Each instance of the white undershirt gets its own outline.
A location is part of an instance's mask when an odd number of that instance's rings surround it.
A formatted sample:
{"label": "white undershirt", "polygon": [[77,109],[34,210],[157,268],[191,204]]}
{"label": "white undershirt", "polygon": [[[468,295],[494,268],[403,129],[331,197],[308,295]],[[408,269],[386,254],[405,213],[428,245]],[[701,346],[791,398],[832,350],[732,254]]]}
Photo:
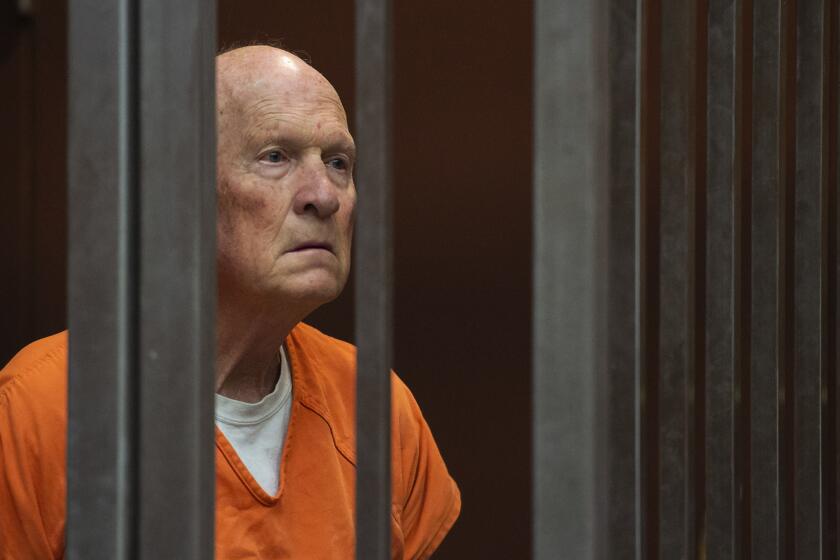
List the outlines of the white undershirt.
{"label": "white undershirt", "polygon": [[281,456],[291,410],[291,376],[285,349],[281,349],[281,371],[274,390],[257,403],[248,403],[228,398],[218,394],[215,395],[215,412],[216,424],[231,444],[239,457],[258,484],[270,495],[275,495],[278,488]]}

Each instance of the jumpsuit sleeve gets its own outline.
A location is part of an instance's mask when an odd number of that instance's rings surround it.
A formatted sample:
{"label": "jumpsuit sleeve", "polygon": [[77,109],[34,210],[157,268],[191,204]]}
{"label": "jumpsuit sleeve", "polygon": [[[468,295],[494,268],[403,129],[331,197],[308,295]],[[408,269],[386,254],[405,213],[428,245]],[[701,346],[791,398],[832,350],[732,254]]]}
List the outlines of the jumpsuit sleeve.
{"label": "jumpsuit sleeve", "polygon": [[395,375],[393,388],[394,420],[397,424],[400,465],[394,472],[400,478],[394,481],[395,491],[399,491],[402,497],[401,524],[405,544],[404,559],[427,559],[438,547],[455,522],[460,512],[461,502],[459,489],[449,473],[429,428],[410,390]]}
{"label": "jumpsuit sleeve", "polygon": [[0,371],[0,560],[45,559],[63,558],[65,502],[66,350],[60,348],[44,353],[25,349]]}

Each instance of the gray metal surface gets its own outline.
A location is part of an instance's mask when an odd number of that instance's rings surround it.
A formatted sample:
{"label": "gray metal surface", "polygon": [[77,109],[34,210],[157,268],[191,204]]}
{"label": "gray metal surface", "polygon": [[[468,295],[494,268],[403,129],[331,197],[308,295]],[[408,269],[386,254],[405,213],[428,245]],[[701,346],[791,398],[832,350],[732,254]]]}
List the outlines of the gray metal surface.
{"label": "gray metal surface", "polygon": [[659,273],[660,181],[660,142],[659,117],[660,106],[661,6],[659,0],[637,0],[637,98],[636,253],[636,335],[637,339],[636,362],[637,391],[636,395],[637,417],[636,427],[637,499],[636,558],[656,560],[659,556],[659,512],[660,508],[659,443]]}
{"label": "gray metal surface", "polygon": [[752,72],[745,77],[744,87],[749,89],[748,103],[743,108],[752,123],[741,139],[749,157],[741,159],[751,193],[750,245],[751,300],[750,304],[749,345],[750,399],[749,434],[743,450],[750,453],[751,469],[741,477],[751,485],[749,509],[743,511],[741,525],[749,523],[750,531],[745,536],[742,551],[750,551],[753,558],[780,558],[780,502],[779,487],[781,467],[779,388],[780,378],[777,346],[779,341],[779,257],[780,214],[779,135],[780,12],[778,2],[771,0],[753,0],[751,13],[743,14],[742,26],[751,26],[751,33],[745,40]]}
{"label": "gray metal surface", "polygon": [[608,4],[608,69],[609,79],[608,134],[609,174],[607,187],[606,290],[606,382],[598,395],[599,408],[606,431],[598,467],[606,494],[599,500],[597,514],[606,524],[598,543],[599,557],[614,560],[630,560],[635,557],[636,539],[635,531],[636,517],[635,488],[636,470],[635,447],[635,399],[629,397],[635,394],[635,259],[635,180],[636,26],[636,3],[632,0],[611,0]]}
{"label": "gray metal surface", "polygon": [[823,27],[823,90],[821,105],[823,127],[821,161],[823,260],[822,308],[823,344],[821,353],[822,391],[823,395],[821,416],[822,448],[822,552],[824,560],[835,554],[840,546],[840,517],[838,510],[840,503],[838,479],[840,472],[838,429],[839,420],[837,394],[838,369],[837,358],[838,309],[837,286],[838,277],[836,264],[838,256],[838,190],[840,186],[840,167],[838,163],[838,148],[840,144],[840,56],[840,2],[824,2]]}
{"label": "gray metal surface", "polygon": [[686,448],[685,453],[686,475],[686,558],[693,560],[704,557],[706,526],[706,469],[705,465],[706,389],[706,276],[707,256],[706,247],[707,225],[707,117],[706,112],[707,102],[709,22],[707,0],[697,0],[689,4],[686,15],[688,47],[686,54],[688,65],[686,80],[688,114],[686,186],[687,193],[687,222],[686,349],[686,391],[685,396]]}
{"label": "gray metal surface", "polygon": [[778,481],[779,501],[779,548],[781,558],[794,558],[796,554],[794,528],[795,488],[794,479],[795,464],[794,457],[794,339],[794,238],[796,170],[795,163],[796,69],[796,2],[787,2],[780,5],[779,26],[779,147],[779,273],[777,356],[779,371],[779,477]]}
{"label": "gray metal surface", "polygon": [[795,145],[796,77],[796,2],[787,2],[780,5],[780,41],[779,104],[780,108],[779,127],[779,174],[780,180],[778,242],[778,315],[777,356],[779,372],[778,389],[779,415],[778,433],[779,441],[779,475],[778,480],[779,506],[779,558],[790,559],[796,557],[795,538],[795,451],[794,447],[795,363],[795,270],[794,251],[795,229]]}
{"label": "gray metal surface", "polygon": [[607,167],[600,162],[609,161],[607,106],[607,4],[582,0],[560,4],[546,0],[535,2],[534,165],[533,423],[534,468],[533,485],[533,557],[540,559],[605,557],[597,542],[606,527],[595,515],[604,487],[599,484],[597,462],[603,445],[603,427],[598,420],[598,387],[605,387],[604,301],[606,282],[604,265],[607,211]]}
{"label": "gray metal surface", "polygon": [[68,483],[66,557],[71,560],[104,559],[122,560],[131,557],[135,536],[136,481],[135,448],[136,313],[135,250],[136,134],[135,75],[132,68],[134,36],[133,15],[129,1],[72,0],[69,8],[68,215],[69,233],[68,282],[69,363],[68,414]]}
{"label": "gray metal surface", "polygon": [[822,29],[823,2],[819,0],[796,2],[796,40],[795,181],[794,299],[795,303],[794,325],[795,365],[794,385],[795,459],[795,558],[819,558],[821,545],[821,471],[820,466],[821,440],[820,349],[827,341],[823,339],[821,321],[822,252],[820,162],[821,157]]}
{"label": "gray metal surface", "polygon": [[734,355],[734,255],[735,227],[733,197],[734,179],[735,37],[736,0],[710,0],[708,6],[708,77],[704,85],[707,98],[706,120],[706,185],[707,204],[706,217],[705,378],[705,440],[696,443],[705,446],[705,514],[704,519],[707,558],[734,560],[734,503],[735,499],[734,424],[735,420],[733,397],[735,368]]}
{"label": "gray metal surface", "polygon": [[213,558],[215,464],[213,452],[213,420],[215,269],[215,170],[214,81],[215,5],[196,1],[178,4],[177,10],[165,2],[93,2],[74,0],[70,6],[70,246],[69,295],[70,353],[67,558]]}
{"label": "gray metal surface", "polygon": [[734,83],[735,87],[733,193],[734,244],[733,253],[733,342],[735,371],[732,388],[733,414],[733,483],[735,490],[733,498],[733,535],[734,557],[741,558],[748,554],[750,535],[749,509],[751,502],[750,454],[751,380],[751,323],[752,243],[751,216],[752,208],[750,159],[751,155],[752,95],[752,5],[750,1],[742,1],[736,5],[736,22]]}
{"label": "gray metal surface", "polygon": [[689,196],[696,187],[689,170],[690,150],[691,86],[691,15],[694,2],[665,2],[661,3],[661,103],[659,108],[658,123],[661,131],[660,168],[659,281],[659,379],[660,497],[659,524],[660,537],[659,558],[690,558],[693,552],[688,533],[689,525],[694,523],[688,490],[693,483],[689,476],[690,450],[688,444],[691,427],[689,395],[690,367],[688,356],[690,328],[688,313],[689,283]]}
{"label": "gray metal surface", "polygon": [[734,474],[733,519],[734,555],[739,558],[749,554],[750,531],[749,510],[751,502],[750,454],[751,382],[751,330],[752,244],[751,216],[752,208],[751,185],[752,67],[752,2],[738,2],[736,9],[735,65],[734,74],[735,83],[734,156],[733,174],[734,266],[733,288],[734,354],[735,372],[732,389],[734,411],[733,424],[733,460]]}
{"label": "gray metal surface", "polygon": [[215,477],[214,445],[215,325],[215,147],[215,5],[197,0],[175,4],[163,0],[145,1],[137,6],[141,35],[137,51],[139,63],[139,225],[139,339],[138,492],[141,496],[138,519],[138,552],[141,558],[207,559],[213,556]]}
{"label": "gray metal surface", "polygon": [[391,402],[390,370],[392,363],[392,116],[392,33],[390,0],[357,0],[356,5],[356,116],[355,136],[359,155],[355,180],[359,194],[356,233],[355,262],[355,328],[357,347],[357,406],[356,557],[362,560],[391,558]]}

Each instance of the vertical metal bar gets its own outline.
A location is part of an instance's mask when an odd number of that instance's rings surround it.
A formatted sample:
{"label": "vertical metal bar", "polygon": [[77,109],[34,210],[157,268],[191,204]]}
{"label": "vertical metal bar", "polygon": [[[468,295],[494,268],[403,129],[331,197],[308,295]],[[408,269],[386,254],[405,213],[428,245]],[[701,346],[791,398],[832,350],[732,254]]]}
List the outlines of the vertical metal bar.
{"label": "vertical metal bar", "polygon": [[605,528],[596,517],[598,488],[596,458],[603,443],[596,414],[599,388],[607,382],[604,373],[603,299],[606,281],[603,266],[606,218],[606,167],[600,163],[608,160],[606,4],[600,1],[580,0],[560,4],[547,0],[535,2],[534,225],[534,380],[533,385],[534,419],[533,538],[535,559],[553,559],[561,557],[592,559],[599,552],[595,542]]}
{"label": "vertical metal bar", "polygon": [[778,430],[780,435],[779,456],[779,523],[780,557],[786,560],[796,559],[795,526],[795,463],[794,459],[795,397],[794,378],[795,370],[795,295],[794,270],[795,209],[796,67],[796,0],[789,0],[780,6],[780,46],[779,99],[780,113],[779,136],[779,168],[780,182],[778,244],[779,249],[778,266],[778,312],[777,357],[780,374],[778,381],[778,397],[780,405]]}
{"label": "vertical metal bar", "polygon": [[838,369],[836,360],[838,347],[837,270],[838,223],[837,219],[838,185],[838,117],[840,113],[838,94],[840,74],[840,31],[838,17],[840,13],[840,2],[830,0],[825,2],[822,20],[823,32],[822,95],[821,101],[822,123],[821,174],[821,201],[823,252],[821,261],[822,289],[821,415],[822,451],[821,455],[822,537],[822,560],[827,560],[836,554],[840,541],[838,533],[838,484],[837,377]]}
{"label": "vertical metal bar", "polygon": [[135,388],[136,306],[135,257],[136,234],[135,205],[137,151],[134,56],[135,18],[132,1],[72,0],[69,7],[68,220],[69,225],[68,302],[69,343],[67,521],[66,553],[68,560],[102,558],[122,560],[132,557],[135,533]]}
{"label": "vertical metal bar", "polygon": [[635,525],[636,521],[635,496],[636,462],[635,451],[635,424],[636,406],[634,397],[635,371],[635,284],[635,175],[636,35],[637,27],[635,2],[623,0],[610,0],[608,4],[608,71],[609,167],[607,212],[606,283],[606,359],[607,377],[599,394],[599,418],[606,423],[603,458],[598,460],[602,487],[608,498],[599,501],[601,508],[595,514],[607,524],[597,544],[600,548],[597,557],[613,560],[634,560],[636,549]]}
{"label": "vertical metal bar", "polygon": [[659,284],[660,256],[659,245],[660,213],[660,145],[661,8],[661,0],[638,0],[637,129],[636,227],[637,261],[636,279],[637,301],[636,313],[637,359],[636,367],[637,389],[637,435],[636,439],[637,471],[637,559],[657,560],[659,556],[660,512],[659,381],[660,372],[659,351]]}
{"label": "vertical metal bar", "polygon": [[734,265],[734,209],[733,205],[735,86],[734,82],[735,60],[735,0],[710,0],[708,8],[708,77],[706,82],[707,108],[706,167],[707,175],[706,298],[706,439],[697,443],[706,447],[705,526],[707,558],[734,560],[734,521],[735,483],[733,426],[735,421],[733,399],[735,369],[734,364]]}
{"label": "vertical metal bar", "polygon": [[822,252],[821,257],[821,352],[820,358],[821,380],[820,424],[821,440],[821,560],[828,560],[837,554],[838,544],[837,445],[836,417],[837,411],[837,320],[837,218],[838,160],[837,156],[838,134],[838,54],[838,28],[837,15],[840,5],[836,0],[823,1],[822,28],[822,65],[821,118],[822,128],[820,157],[821,223]]}
{"label": "vertical metal bar", "polygon": [[752,211],[751,168],[752,148],[751,143],[752,121],[752,51],[753,30],[752,25],[752,1],[745,0],[738,5],[738,19],[736,43],[736,108],[734,184],[735,254],[735,281],[733,286],[735,306],[735,364],[736,372],[733,399],[735,413],[734,432],[735,499],[734,540],[736,558],[750,558],[752,489],[752,450],[750,446],[752,407],[752,327],[754,275],[752,261]]}
{"label": "vertical metal bar", "polygon": [[736,5],[735,78],[735,121],[733,214],[735,230],[733,299],[734,305],[734,344],[735,376],[733,390],[734,423],[733,428],[735,491],[733,504],[734,510],[734,550],[736,558],[749,558],[751,487],[751,451],[749,443],[752,402],[751,385],[751,339],[752,239],[751,220],[752,216],[751,177],[752,80],[753,52],[752,0],[741,0]]}
{"label": "vertical metal bar", "polygon": [[205,559],[213,556],[215,476],[214,441],[215,285],[215,11],[214,4],[197,0],[173,4],[164,0],[148,0],[138,4],[139,124],[139,282],[139,443],[138,454],[139,476],[138,551],[141,558]]}
{"label": "vertical metal bar", "polygon": [[819,558],[821,535],[821,474],[820,463],[821,445],[820,350],[824,342],[821,330],[821,310],[824,303],[821,299],[821,268],[822,246],[820,201],[821,195],[820,179],[822,66],[822,0],[800,0],[796,6],[796,29],[797,33],[796,62],[795,187],[795,245],[794,249],[795,291],[794,339],[795,343],[795,481],[796,487],[795,510],[796,558]]}
{"label": "vertical metal bar", "polygon": [[689,33],[688,63],[692,69],[687,78],[689,122],[687,142],[688,152],[687,181],[688,199],[687,204],[688,218],[687,307],[686,311],[687,337],[686,448],[686,502],[687,560],[705,559],[706,541],[706,457],[705,453],[706,391],[707,364],[706,359],[706,268],[707,264],[706,239],[708,234],[707,213],[707,146],[706,137],[708,132],[707,97],[709,42],[709,0],[695,0],[688,15]]}
{"label": "vertical metal bar", "polygon": [[688,314],[690,289],[689,266],[692,256],[689,244],[689,196],[696,186],[691,172],[690,135],[692,67],[691,62],[691,24],[696,2],[663,2],[661,36],[661,99],[659,121],[661,132],[661,155],[660,228],[658,232],[660,252],[659,362],[660,366],[659,415],[660,460],[659,553],[662,559],[689,557],[691,547],[687,528],[694,523],[687,489],[692,486],[688,445],[692,424],[689,420],[689,367],[690,323]]}
{"label": "vertical metal bar", "polygon": [[169,558],[204,559],[213,557],[214,496],[213,401],[215,274],[215,174],[214,77],[215,7],[196,0],[172,7],[165,2],[95,2],[76,0],[71,4],[70,205],[71,234],[69,288],[70,353],[67,558]]}
{"label": "vertical metal bar", "polygon": [[[830,288],[834,290],[835,334],[833,340],[835,347],[830,359],[835,363],[832,379],[827,381],[829,405],[833,414],[833,435],[828,429],[826,434],[831,436],[834,447],[833,452],[827,460],[831,462],[834,469],[834,514],[835,546],[840,548],[840,365],[837,360],[840,359],[840,342],[837,337],[840,336],[840,327],[837,323],[840,318],[840,274],[837,274]],[[831,3],[833,32],[830,36],[832,56],[830,62],[833,73],[830,84],[832,94],[826,100],[835,113],[831,118],[833,146],[831,142],[826,146],[830,151],[828,158],[831,163],[829,167],[829,187],[835,194],[834,215],[836,220],[840,221],[840,151],[840,89],[840,5],[836,1]],[[840,225],[837,221],[832,224],[831,235],[835,241],[835,256],[828,262],[833,263],[840,252]]]}
{"label": "vertical metal bar", "polygon": [[356,139],[359,145],[357,183],[360,187],[355,265],[356,309],[355,329],[358,348],[357,367],[357,407],[356,558],[368,560],[390,558],[391,534],[391,411],[390,372],[392,352],[392,114],[392,8],[390,0],[356,0]]}
{"label": "vertical metal bar", "polygon": [[752,27],[749,40],[751,73],[744,79],[749,80],[751,125],[743,137],[745,151],[749,151],[749,160],[743,162],[751,198],[750,252],[751,294],[749,335],[750,361],[746,366],[750,371],[750,398],[749,432],[745,445],[751,459],[747,482],[751,487],[749,509],[743,522],[749,529],[745,531],[744,545],[753,558],[781,559],[780,521],[781,509],[779,489],[781,470],[780,410],[779,399],[780,363],[777,348],[778,341],[780,284],[779,279],[780,191],[779,152],[780,104],[780,9],[777,0],[752,0],[750,9],[745,9],[744,24]]}

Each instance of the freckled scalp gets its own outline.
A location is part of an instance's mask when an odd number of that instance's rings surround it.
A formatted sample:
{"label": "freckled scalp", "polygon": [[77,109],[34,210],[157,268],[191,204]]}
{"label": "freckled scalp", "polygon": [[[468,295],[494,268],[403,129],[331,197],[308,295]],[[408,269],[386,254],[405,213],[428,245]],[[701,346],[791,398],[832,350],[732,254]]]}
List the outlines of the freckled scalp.
{"label": "freckled scalp", "polygon": [[335,89],[321,74],[297,56],[281,49],[267,46],[248,46],[227,52],[217,57],[217,107],[221,129],[227,117],[247,117],[250,112],[265,110],[270,106],[300,104],[324,107],[330,107],[346,126],[346,113]]}

